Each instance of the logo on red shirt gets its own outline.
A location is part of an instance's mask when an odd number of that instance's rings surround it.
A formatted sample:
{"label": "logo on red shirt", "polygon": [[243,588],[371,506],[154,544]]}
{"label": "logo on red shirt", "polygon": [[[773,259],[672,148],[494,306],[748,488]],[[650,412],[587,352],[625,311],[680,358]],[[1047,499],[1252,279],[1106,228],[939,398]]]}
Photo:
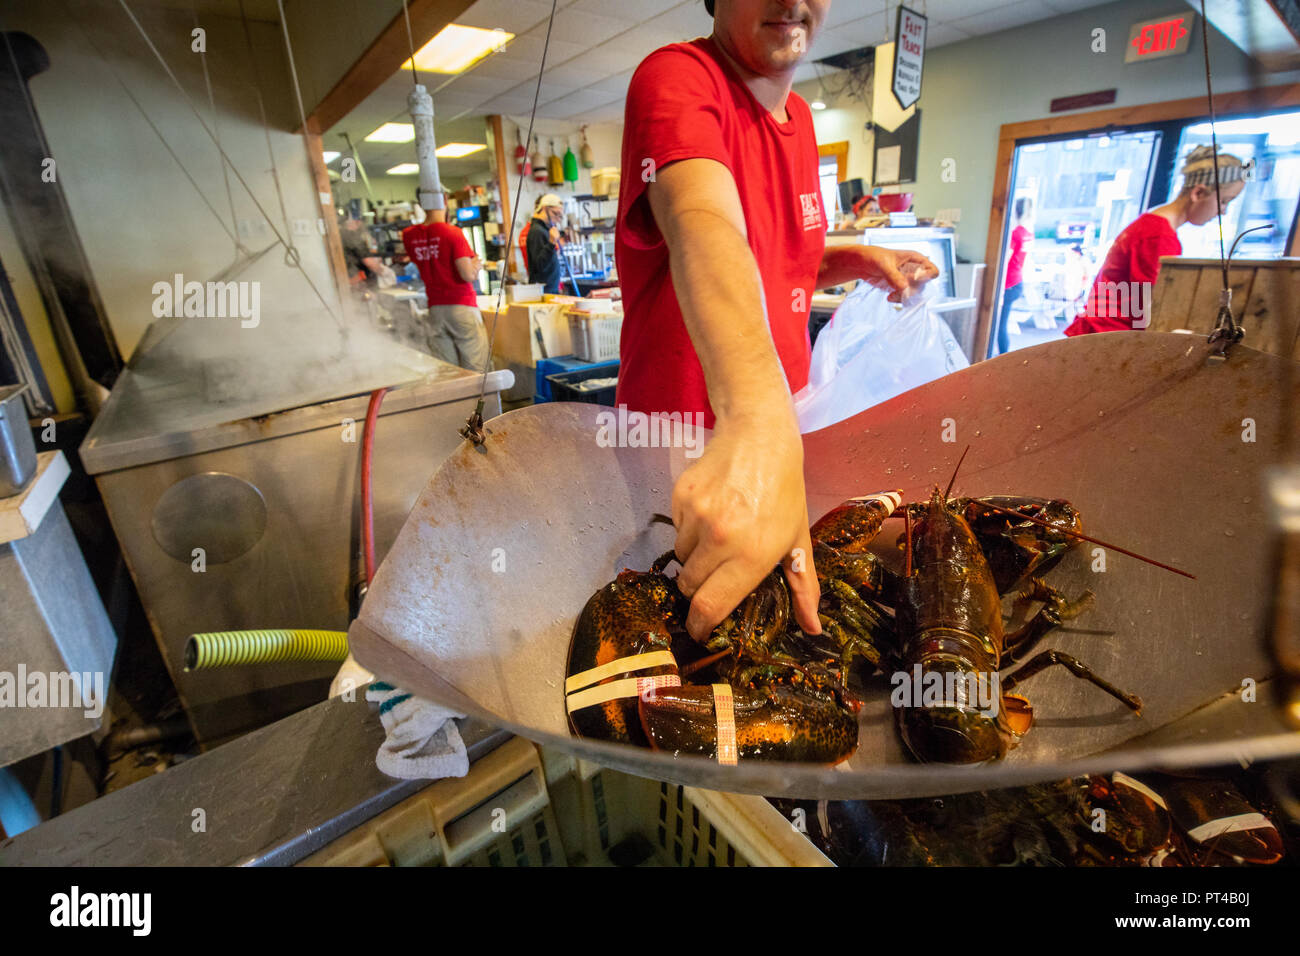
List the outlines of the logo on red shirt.
{"label": "logo on red shirt", "polygon": [[799,196],[802,214],[803,227],[805,231],[823,226],[823,221],[818,193],[804,193]]}

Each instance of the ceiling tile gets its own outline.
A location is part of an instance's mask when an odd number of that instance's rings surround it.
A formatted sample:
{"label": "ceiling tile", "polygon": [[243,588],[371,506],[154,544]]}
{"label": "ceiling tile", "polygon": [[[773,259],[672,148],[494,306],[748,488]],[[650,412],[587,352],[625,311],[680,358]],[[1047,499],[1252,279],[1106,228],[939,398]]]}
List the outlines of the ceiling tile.
{"label": "ceiling tile", "polygon": [[961,41],[969,38],[971,34],[952,24],[932,24],[927,27],[926,48],[933,48]]}
{"label": "ceiling tile", "polygon": [[438,96],[450,93],[463,95],[467,93],[475,93],[489,95],[504,93],[518,83],[518,80],[484,73],[476,69],[456,76],[441,89],[434,93],[435,101]]}
{"label": "ceiling tile", "polygon": [[702,0],[576,0],[571,4],[570,9],[588,11],[637,22],[659,14],[688,1],[702,5]]}
{"label": "ceiling tile", "polygon": [[643,24],[646,29],[671,35],[679,41],[712,34],[713,20],[706,11],[702,2],[685,2],[657,16],[645,19]]}
{"label": "ceiling tile", "polygon": [[604,92],[589,90],[581,90],[567,95],[545,104],[549,115],[556,115],[559,110],[558,115],[573,116],[599,107],[608,105],[621,97]]}
{"label": "ceiling tile", "polygon": [[[927,14],[930,24],[941,23],[982,14],[1000,7],[1004,7],[1017,0],[927,0]],[[891,14],[890,31],[892,35],[895,19]],[[913,9],[917,9],[917,5],[913,4]]]}
{"label": "ceiling tile", "polygon": [[539,23],[548,19],[551,11],[551,3],[540,0],[479,0],[457,19],[456,23],[488,29],[501,28],[517,35],[524,33]]}
{"label": "ceiling tile", "polygon": [[513,53],[513,43],[510,49],[482,61],[473,68],[472,73],[510,81],[512,85],[529,78],[536,78],[538,61]]}
{"label": "ceiling tile", "polygon": [[[534,71],[541,64],[543,51],[546,46],[544,28],[540,34],[536,31],[517,37],[505,53],[518,60],[533,64]],[[581,54],[587,49],[584,45],[563,40],[552,34],[547,48],[545,61],[548,68],[561,65]]]}
{"label": "ceiling tile", "polygon": [[1018,27],[1024,24],[1052,16],[1055,13],[1040,0],[1020,0],[978,15],[961,18],[953,24],[960,29],[976,35],[998,32]]}
{"label": "ceiling tile", "polygon": [[627,70],[625,72],[604,78],[591,83],[585,88],[597,91],[606,92],[621,96],[625,94],[630,83],[634,70]]}
{"label": "ceiling tile", "polygon": [[[881,0],[849,0],[849,2],[835,2],[822,27],[823,30],[865,17],[873,17],[881,24],[885,23],[884,14],[887,4]],[[896,4],[889,4],[891,20]]]}
{"label": "ceiling tile", "polygon": [[593,69],[587,62],[585,57],[581,57],[567,65],[557,67],[546,71],[545,80],[569,86],[576,89],[585,87],[608,76],[608,72]]}
{"label": "ceiling tile", "polygon": [[553,38],[557,37],[589,47],[636,27],[641,17],[624,19],[596,13],[591,11],[568,8],[556,14]]}
{"label": "ceiling tile", "polygon": [[614,41],[602,45],[584,54],[572,65],[587,67],[593,76],[608,76],[628,69],[630,65],[634,66],[644,59],[644,55],[637,55],[619,46],[619,41]]}
{"label": "ceiling tile", "polygon": [[601,49],[610,49],[618,51],[625,57],[624,66],[628,63],[638,63],[651,53],[664,46],[681,41],[682,37],[669,33],[652,30],[645,26],[641,26],[603,45]]}
{"label": "ceiling tile", "polygon": [[1108,0],[1044,0],[1045,4],[1058,12],[1073,12],[1093,7],[1108,2]]}

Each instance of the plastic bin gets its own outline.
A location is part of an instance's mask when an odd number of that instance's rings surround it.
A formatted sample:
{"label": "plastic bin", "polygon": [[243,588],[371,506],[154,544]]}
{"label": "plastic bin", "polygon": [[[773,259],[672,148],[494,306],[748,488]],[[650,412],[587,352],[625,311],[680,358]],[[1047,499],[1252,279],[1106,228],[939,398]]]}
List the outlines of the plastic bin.
{"label": "plastic bin", "polygon": [[602,362],[618,358],[623,315],[616,313],[603,313],[595,314],[572,309],[567,312],[573,353],[588,362]]}
{"label": "plastic bin", "polygon": [[513,284],[506,287],[507,303],[539,302],[543,301],[544,288],[543,284]]}
{"label": "plastic bin", "polygon": [[474,763],[465,778],[441,780],[352,830],[298,864],[304,866],[561,866],[567,862],[550,802],[539,753],[533,744],[517,736]]}
{"label": "plastic bin", "polygon": [[592,364],[571,355],[539,359],[535,371],[535,392],[533,398],[534,403],[538,404],[555,400],[548,377],[554,374],[586,370],[595,367],[607,370],[608,374],[616,376],[619,365],[617,361]]}
{"label": "plastic bin", "polygon": [[723,867],[764,866],[830,866],[832,862],[793,826],[792,822],[762,797],[710,791],[631,776],[548,750],[542,751],[557,820],[571,865],[606,866],[624,861],[629,845],[642,847],[643,858],[632,861],[642,866]]}
{"label": "plastic bin", "polygon": [[[618,369],[620,365],[616,362],[595,365],[583,370],[559,373],[546,376],[551,388],[551,397],[554,402],[577,402],[613,406],[615,402]],[[583,387],[581,383],[591,380],[612,378],[616,381],[595,388]]]}
{"label": "plastic bin", "polygon": [[542,749],[517,736],[473,764],[466,778],[440,780],[334,841],[299,864],[303,866],[610,866],[620,862],[646,866],[828,866],[832,863],[765,799],[667,784],[602,768],[559,751]]}

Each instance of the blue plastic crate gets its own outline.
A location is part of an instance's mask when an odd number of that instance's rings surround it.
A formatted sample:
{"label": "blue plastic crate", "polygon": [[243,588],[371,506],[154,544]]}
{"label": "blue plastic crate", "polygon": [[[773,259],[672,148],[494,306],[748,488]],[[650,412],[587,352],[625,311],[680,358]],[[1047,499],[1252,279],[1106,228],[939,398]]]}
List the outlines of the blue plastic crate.
{"label": "blue plastic crate", "polygon": [[546,377],[555,374],[596,369],[609,369],[611,374],[616,374],[619,366],[618,360],[598,363],[590,363],[571,355],[537,360],[536,370],[534,404],[555,401],[551,384]]}

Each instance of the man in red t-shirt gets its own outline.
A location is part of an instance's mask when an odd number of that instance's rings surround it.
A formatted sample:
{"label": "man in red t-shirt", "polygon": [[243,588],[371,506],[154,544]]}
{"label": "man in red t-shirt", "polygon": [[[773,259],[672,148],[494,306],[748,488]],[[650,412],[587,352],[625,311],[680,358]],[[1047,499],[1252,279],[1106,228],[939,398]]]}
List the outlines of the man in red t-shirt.
{"label": "man in red t-shirt", "polygon": [[778,562],[785,564],[798,624],[810,633],[818,633],[818,588],[811,559],[801,442],[790,393],[806,384],[809,369],[808,304],[813,291],[859,278],[890,286],[898,297],[908,286],[907,271],[920,283],[938,274],[932,263],[917,254],[864,246],[825,247],[826,213],[821,204],[816,140],[809,107],[791,88],[796,67],[825,19],[830,0],[705,0],[714,21],[713,36],[662,48],[644,60],[633,75],[626,102],[616,253],[624,309],[618,401],[636,412],[701,413],[715,433],[699,459],[681,475],[673,491],[672,508],[682,591],[693,599],[686,626],[697,639],[707,635]]}
{"label": "man in red t-shirt", "polygon": [[[1180,256],[1183,248],[1175,230],[1187,223],[1200,226],[1215,218],[1243,191],[1250,166],[1231,154],[1216,154],[1210,146],[1193,149],[1183,167],[1183,186],[1173,201],[1149,211],[1128,225],[1114,241],[1092,286],[1085,308],[1064,331],[1067,336],[1101,332],[1145,329],[1150,322],[1151,291],[1158,276],[1161,256]],[[1220,182],[1216,198],[1214,182],[1216,164]]]}
{"label": "man in red t-shirt", "polygon": [[484,369],[488,354],[488,341],[473,282],[482,265],[459,228],[447,222],[444,210],[426,210],[427,218],[424,223],[408,227],[402,233],[402,241],[407,253],[418,269],[425,286],[428,303],[428,330],[430,350],[435,356],[455,365],[477,371]]}

